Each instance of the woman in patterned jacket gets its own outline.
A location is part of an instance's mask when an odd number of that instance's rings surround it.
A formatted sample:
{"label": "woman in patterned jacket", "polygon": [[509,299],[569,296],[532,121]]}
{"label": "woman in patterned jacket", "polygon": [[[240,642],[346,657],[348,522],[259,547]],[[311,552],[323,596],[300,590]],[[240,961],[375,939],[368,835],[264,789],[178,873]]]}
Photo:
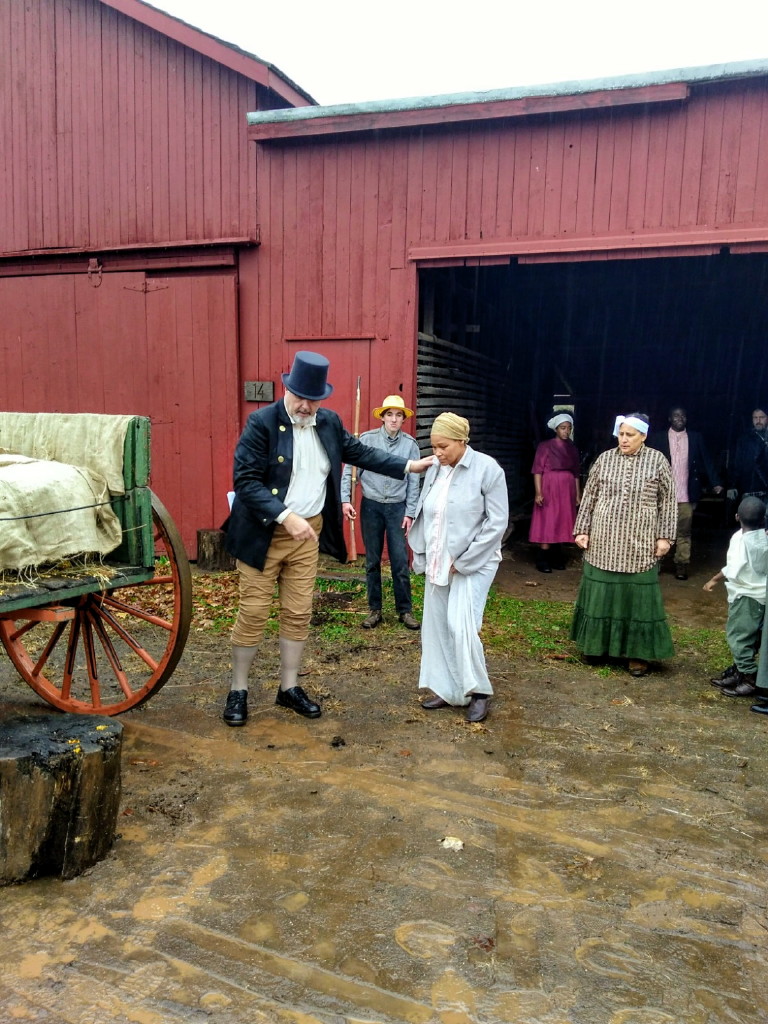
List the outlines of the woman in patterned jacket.
{"label": "woman in patterned jacket", "polygon": [[590,471],[574,527],[575,543],[584,550],[584,567],[571,628],[571,637],[585,656],[626,658],[631,675],[644,676],[650,667],[647,662],[672,657],[674,652],[658,579],[658,561],[666,555],[676,537],[677,504],[670,464],[660,452],[644,447],[649,428],[647,417],[639,412],[617,417],[614,430],[619,446],[598,456]]}

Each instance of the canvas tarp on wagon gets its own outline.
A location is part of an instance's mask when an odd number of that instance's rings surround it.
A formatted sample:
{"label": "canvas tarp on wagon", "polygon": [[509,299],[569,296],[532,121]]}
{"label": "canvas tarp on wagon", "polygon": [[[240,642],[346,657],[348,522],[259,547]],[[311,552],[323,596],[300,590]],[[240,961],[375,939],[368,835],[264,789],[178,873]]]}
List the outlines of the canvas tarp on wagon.
{"label": "canvas tarp on wagon", "polygon": [[0,413],[0,570],[23,570],[84,554],[103,556],[119,547],[122,537],[121,523],[109,503],[112,496],[124,494],[123,453],[126,433],[132,420],[131,416],[55,416],[40,414]]}

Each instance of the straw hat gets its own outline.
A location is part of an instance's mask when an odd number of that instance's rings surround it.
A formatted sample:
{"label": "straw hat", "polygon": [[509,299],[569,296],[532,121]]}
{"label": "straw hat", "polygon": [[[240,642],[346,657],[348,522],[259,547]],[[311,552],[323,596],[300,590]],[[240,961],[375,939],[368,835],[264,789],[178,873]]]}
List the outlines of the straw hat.
{"label": "straw hat", "polygon": [[371,414],[375,417],[381,419],[385,411],[389,410],[402,411],[407,419],[414,415],[414,411],[406,407],[402,398],[398,395],[389,395],[384,400],[381,406],[373,409]]}

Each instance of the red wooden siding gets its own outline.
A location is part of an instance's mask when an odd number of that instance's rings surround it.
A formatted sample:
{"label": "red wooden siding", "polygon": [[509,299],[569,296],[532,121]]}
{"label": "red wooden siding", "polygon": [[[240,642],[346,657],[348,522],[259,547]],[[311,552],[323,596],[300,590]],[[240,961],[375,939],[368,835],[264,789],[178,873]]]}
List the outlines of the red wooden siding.
{"label": "red wooden siding", "polygon": [[385,116],[376,134],[311,135],[311,123],[267,126],[277,134],[258,146],[262,248],[259,253],[259,325],[244,340],[244,360],[265,376],[289,360],[284,339],[374,338],[370,366],[379,390],[414,389],[416,334],[416,260],[495,258],[506,254],[593,253],[647,246],[657,253],[679,251],[681,246],[750,243],[768,236],[768,86],[765,77],[692,86],[687,101],[573,111],[552,116],[386,130]]}
{"label": "red wooden siding", "polygon": [[246,111],[285,102],[241,75],[95,0],[38,0],[0,3],[0,39],[7,41],[0,67],[0,137],[4,140],[0,160],[4,183],[0,195],[0,251],[11,252],[59,248],[90,249],[156,242],[253,237],[256,231],[254,147],[247,142]]}
{"label": "red wooden siding", "polygon": [[0,278],[0,403],[4,409],[19,411],[82,412],[149,415],[152,422],[152,485],[181,530],[188,552],[195,554],[197,529],[218,526],[227,515],[226,492],[230,488],[232,455],[239,432],[239,413],[235,383],[238,377],[236,307],[236,277],[234,271],[201,271],[151,275],[140,272],[106,274],[98,281],[81,274]]}

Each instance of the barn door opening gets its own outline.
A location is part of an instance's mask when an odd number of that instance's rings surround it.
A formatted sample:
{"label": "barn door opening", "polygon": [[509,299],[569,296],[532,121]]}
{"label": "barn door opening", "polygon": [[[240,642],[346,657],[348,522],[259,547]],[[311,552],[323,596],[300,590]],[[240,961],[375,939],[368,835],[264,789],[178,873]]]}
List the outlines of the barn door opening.
{"label": "barn door opening", "polygon": [[476,439],[507,471],[513,515],[529,515],[533,491],[529,472],[536,443],[548,435],[545,424],[555,403],[575,405],[575,435],[586,469],[595,456],[612,445],[611,429],[616,413],[640,410],[650,414],[652,428],[664,429],[671,404],[686,405],[690,427],[703,433],[721,475],[727,479],[730,459],[738,435],[749,427],[752,408],[768,401],[768,363],[764,357],[768,326],[768,257],[764,254],[722,254],[535,264],[512,261],[503,266],[425,268],[420,271],[418,398],[421,431],[439,405],[477,420]]}

